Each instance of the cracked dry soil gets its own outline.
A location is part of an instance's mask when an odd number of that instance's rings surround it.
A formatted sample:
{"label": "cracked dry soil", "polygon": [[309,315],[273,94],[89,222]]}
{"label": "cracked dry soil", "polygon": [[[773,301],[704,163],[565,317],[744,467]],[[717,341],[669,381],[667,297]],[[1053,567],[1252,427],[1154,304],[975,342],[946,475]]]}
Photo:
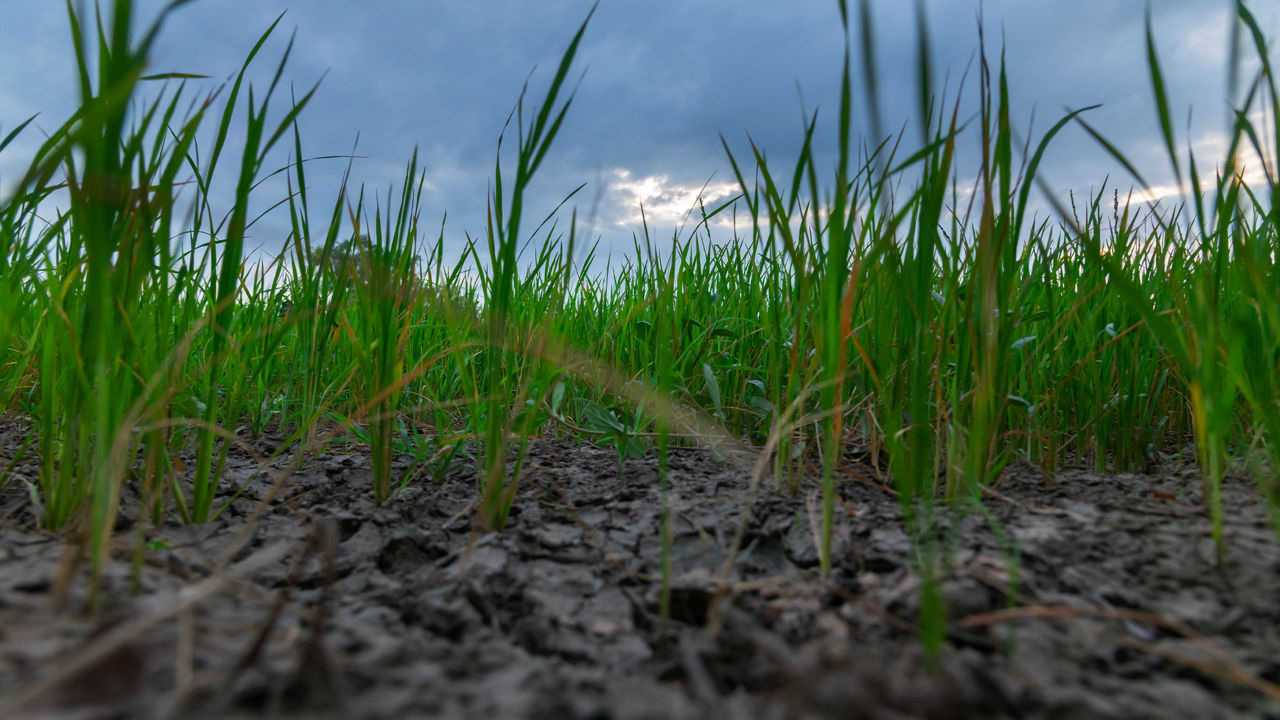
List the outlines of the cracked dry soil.
{"label": "cracked dry soil", "polygon": [[[270,476],[244,454],[233,450],[226,479],[245,488],[216,521],[201,527],[170,525],[147,531],[145,553],[138,548],[137,498],[126,495],[97,613],[86,612],[87,585],[73,545],[38,529],[24,484],[37,480],[34,460],[13,461],[27,434],[21,421],[0,425],[0,468],[11,467],[0,500],[0,709],[9,718],[296,717],[429,718],[980,718],[1280,718],[1280,554],[1267,516],[1252,487],[1239,480],[1224,487],[1229,552],[1218,566],[1192,468],[1142,476],[1067,470],[1050,479],[1030,467],[1011,468],[985,501],[988,510],[940,520],[937,534],[951,561],[941,591],[948,605],[947,648],[931,666],[915,629],[919,593],[896,498],[852,476],[839,485],[833,572],[821,580],[814,540],[816,486],[781,493],[766,480],[754,500],[727,587],[718,582],[750,488],[749,474],[703,450],[673,450],[670,465],[672,515],[671,620],[659,622],[660,509],[656,459],[618,461],[612,449],[545,441],[532,442],[508,531],[473,533],[467,511],[477,494],[473,463],[460,463],[439,483],[415,482],[382,508],[373,503],[367,457],[336,446],[306,461],[269,505]],[[130,593],[135,560],[141,585]]]}

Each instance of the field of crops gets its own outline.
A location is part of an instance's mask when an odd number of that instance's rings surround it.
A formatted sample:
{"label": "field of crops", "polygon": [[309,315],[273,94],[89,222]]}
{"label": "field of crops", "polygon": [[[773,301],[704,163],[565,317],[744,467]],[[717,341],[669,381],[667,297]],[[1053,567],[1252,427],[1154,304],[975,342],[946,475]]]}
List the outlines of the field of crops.
{"label": "field of crops", "polygon": [[[395,189],[364,188],[351,174],[337,198],[309,195],[307,162],[269,167],[273,150],[310,157],[295,122],[317,89],[294,95],[242,81],[278,27],[268,28],[233,81],[211,92],[191,78],[147,76],[153,33],[131,34],[132,2],[115,0],[96,19],[68,9],[81,78],[80,110],[48,136],[0,211],[0,709],[31,718],[92,708],[148,715],[340,712],[344,716],[700,717],[712,712],[745,717],[943,717],[1140,717],[1260,716],[1280,702],[1280,237],[1280,96],[1264,33],[1243,3],[1236,8],[1233,57],[1256,60],[1258,73],[1240,76],[1236,124],[1224,157],[1196,158],[1179,141],[1155,35],[1146,36],[1156,123],[1183,201],[1153,206],[1132,200],[1145,176],[1076,109],[1029,139],[1012,126],[1004,56],[986,47],[967,87],[982,110],[969,118],[921,72],[919,111],[929,131],[870,143],[850,135],[856,107],[876,111],[877,96],[853,97],[869,5],[835,7],[849,38],[843,63],[835,168],[814,161],[812,121],[798,156],[784,162],[754,146],[723,142],[741,194],[725,205],[691,207],[690,222],[670,236],[637,235],[626,263],[604,269],[566,201],[554,222],[524,200],[566,117],[584,22],[537,94],[521,97],[497,150],[487,230],[448,264],[444,234],[422,221],[423,171],[414,155]],[[1088,197],[1046,195],[1053,217],[1031,215],[1043,153],[1068,126],[1081,126],[1131,175]],[[290,218],[282,254],[261,263],[246,252],[246,234],[268,206]],[[706,228],[725,212],[736,215],[739,235],[710,242]],[[286,198],[260,198],[259,183],[275,173],[289,178]],[[953,165],[959,143],[981,143],[980,167]],[[216,207],[211,186],[234,177],[232,205]],[[1244,167],[1264,167],[1265,183],[1244,184]],[[0,142],[0,152],[30,129],[21,121]]]}

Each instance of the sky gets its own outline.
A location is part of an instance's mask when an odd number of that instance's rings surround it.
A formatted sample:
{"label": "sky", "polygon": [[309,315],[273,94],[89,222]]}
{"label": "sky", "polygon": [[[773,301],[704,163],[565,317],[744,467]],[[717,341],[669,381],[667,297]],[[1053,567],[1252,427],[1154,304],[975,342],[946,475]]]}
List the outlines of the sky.
{"label": "sky", "polygon": [[[592,8],[592,0],[374,0],[199,0],[169,16],[152,60],[152,70],[205,74],[204,92],[233,75],[258,37],[282,11],[285,15],[249,77],[261,92],[293,32],[297,37],[283,80],[300,94],[321,81],[300,122],[306,156],[356,153],[351,179],[385,195],[416,147],[426,171],[423,224],[444,230],[451,257],[460,252],[466,236],[482,236],[499,134],[526,80],[536,103],[574,32]],[[835,0],[784,3],[761,0],[601,0],[579,50],[574,105],[530,192],[527,232],[577,185],[588,184],[568,205],[605,252],[626,252],[639,228],[641,203],[656,238],[670,238],[703,189],[707,207],[735,193],[733,178],[720,137],[742,158],[749,153],[748,137],[781,164],[791,164],[800,144],[804,110],[820,112],[815,148],[822,168],[833,166],[843,37]],[[1101,103],[1088,120],[1128,154],[1161,196],[1174,191],[1156,123],[1143,43],[1144,3],[1137,0],[924,0],[935,75],[953,97],[967,67],[961,117],[976,108],[978,28],[981,17],[993,63],[1005,46],[1015,129],[1037,140],[1066,110]],[[74,108],[75,78],[64,4],[47,0],[3,0],[5,22],[0,25],[0,137],[33,113],[37,122],[0,156],[0,192],[6,192],[34,149]],[[1209,173],[1225,148],[1227,46],[1233,3],[1225,0],[1157,0],[1150,5],[1180,144],[1191,143]],[[872,1],[883,127],[917,143],[915,4],[906,0]],[[1041,174],[1057,192],[1086,195],[1108,179],[1124,193],[1133,183],[1084,132],[1074,126],[1063,132],[1046,155]],[[316,160],[308,168],[313,204],[330,205],[346,161]],[[254,226],[252,240],[269,252],[287,236],[287,222],[277,212]],[[978,172],[977,138],[962,138],[958,160],[962,181]],[[1249,3],[1263,29],[1280,28],[1280,0]],[[287,192],[279,179],[264,183],[257,201],[263,210]],[[854,109],[857,132],[870,132],[861,93]],[[151,18],[162,2],[137,2],[139,20]],[[727,212],[711,234],[723,240],[731,230]],[[290,148],[282,148],[272,167],[286,164]]]}

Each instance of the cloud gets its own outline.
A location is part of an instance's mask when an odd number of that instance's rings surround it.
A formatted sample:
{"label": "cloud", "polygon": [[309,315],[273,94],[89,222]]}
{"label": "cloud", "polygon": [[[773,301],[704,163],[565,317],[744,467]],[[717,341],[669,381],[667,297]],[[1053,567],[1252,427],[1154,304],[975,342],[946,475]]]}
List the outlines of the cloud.
{"label": "cloud", "polygon": [[[612,198],[613,206],[606,212],[615,228],[628,229],[639,227],[645,221],[651,229],[681,228],[691,220],[696,224],[701,220],[701,207],[710,212],[739,193],[738,184],[711,180],[701,184],[675,181],[667,174],[635,177],[629,169],[617,168],[610,171],[611,178],[606,193]],[[722,217],[711,220],[719,226],[728,227],[729,219]]]}

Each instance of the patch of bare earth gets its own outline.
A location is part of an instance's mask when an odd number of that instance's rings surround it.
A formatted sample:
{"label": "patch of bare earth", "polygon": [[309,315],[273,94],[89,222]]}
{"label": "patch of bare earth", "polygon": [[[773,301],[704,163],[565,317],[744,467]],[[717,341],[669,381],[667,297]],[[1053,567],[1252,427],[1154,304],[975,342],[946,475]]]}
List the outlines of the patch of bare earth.
{"label": "patch of bare earth", "polygon": [[[953,564],[942,590],[949,608],[948,647],[932,667],[914,630],[918,592],[896,500],[883,491],[851,480],[840,485],[833,573],[825,582],[817,576],[814,487],[792,495],[764,485],[751,510],[727,586],[719,579],[738,528],[750,477],[696,449],[672,452],[672,620],[658,620],[660,504],[655,460],[629,460],[620,468],[613,450],[551,442],[532,444],[509,528],[503,533],[475,534],[467,510],[477,495],[473,464],[460,464],[439,484],[416,482],[383,508],[373,504],[367,458],[336,447],[307,461],[255,519],[287,457],[264,469],[233,451],[226,481],[244,490],[213,524],[148,531],[148,550],[137,554],[136,499],[128,497],[97,613],[86,613],[86,576],[61,538],[38,531],[26,488],[38,470],[31,459],[10,463],[25,439],[25,427],[11,420],[0,428],[0,468],[11,467],[0,502],[0,710],[5,718],[250,717],[868,718],[1143,718],[1280,717],[1280,553],[1264,510],[1249,485],[1231,482],[1224,490],[1229,552],[1218,566],[1194,478],[1063,472],[1049,482],[1029,467],[1011,470],[986,500],[988,510],[940,522],[938,535]],[[139,590],[130,594],[136,560]]]}

